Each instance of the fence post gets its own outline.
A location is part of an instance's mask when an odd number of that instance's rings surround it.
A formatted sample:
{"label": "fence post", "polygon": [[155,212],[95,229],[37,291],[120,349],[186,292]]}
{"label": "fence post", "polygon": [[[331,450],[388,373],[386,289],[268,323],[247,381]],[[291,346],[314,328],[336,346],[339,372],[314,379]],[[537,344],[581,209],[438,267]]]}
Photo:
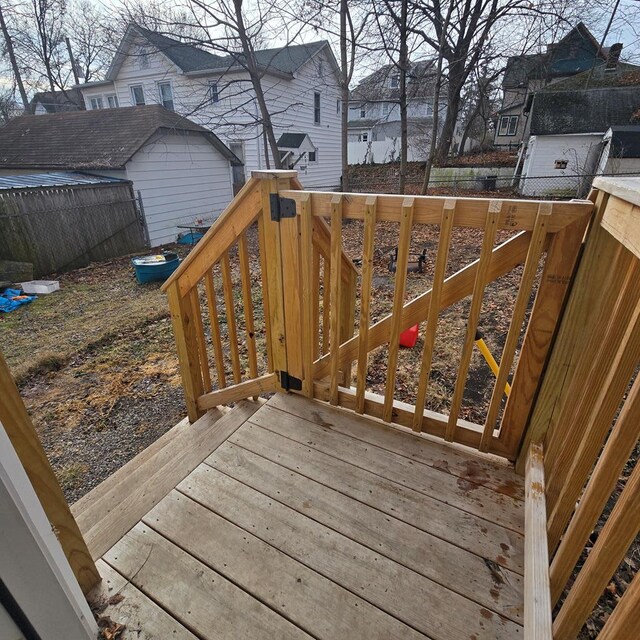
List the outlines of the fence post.
{"label": "fence post", "polygon": [[81,589],[85,594],[101,580],[100,576],[80,530],[73,516],[22,400],[4,358],[0,352],[0,419],[23,466],[50,523],[53,528]]}
{"label": "fence post", "polygon": [[179,280],[174,280],[166,291],[168,298],[171,318],[175,337],[188,417],[192,423],[206,412],[198,408],[197,401],[200,396],[204,394],[204,386],[200,361],[199,347],[197,340],[197,329],[196,320],[193,316],[193,306],[191,302],[191,289],[184,298],[180,293],[179,286]]}
{"label": "fence post", "polygon": [[[143,231],[145,239],[145,245],[148,249],[151,245],[150,237],[147,224],[142,195],[139,189],[136,196],[137,200],[140,221]],[[132,194],[134,189],[131,186]]]}

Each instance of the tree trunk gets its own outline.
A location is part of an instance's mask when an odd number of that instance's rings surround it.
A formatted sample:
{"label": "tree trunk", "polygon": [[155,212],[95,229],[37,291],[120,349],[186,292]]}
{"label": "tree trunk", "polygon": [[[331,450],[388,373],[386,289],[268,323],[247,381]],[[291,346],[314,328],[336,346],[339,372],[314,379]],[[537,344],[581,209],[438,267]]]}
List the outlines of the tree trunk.
{"label": "tree trunk", "polygon": [[261,77],[251,44],[245,28],[242,10],[242,4],[243,0],[234,0],[234,5],[237,24],[238,34],[246,61],[246,67],[249,74],[261,114],[262,123],[270,148],[275,169],[281,169],[282,165],[270,115],[261,84]]}
{"label": "tree trunk", "polygon": [[460,93],[461,87],[451,82],[451,73],[449,79],[447,110],[436,152],[436,162],[443,163],[446,159],[449,153],[454,135],[456,122],[460,106]]}
{"label": "tree trunk", "polygon": [[405,192],[407,175],[408,139],[408,124],[407,101],[406,86],[407,72],[409,65],[408,55],[407,26],[408,0],[402,0],[400,22],[400,44],[399,59],[400,75],[399,90],[401,139],[400,162],[399,193],[404,194]]}
{"label": "tree trunk", "polygon": [[347,13],[348,9],[347,0],[340,0],[340,78],[341,100],[341,154],[342,174],[341,191],[349,191],[350,186],[348,156],[348,118],[349,94],[347,44]]}
{"label": "tree trunk", "polygon": [[0,28],[2,31],[4,37],[8,55],[9,55],[10,62],[23,104],[25,111],[29,112],[29,102],[21,77],[15,56],[12,40],[7,28],[2,10],[0,6]]}

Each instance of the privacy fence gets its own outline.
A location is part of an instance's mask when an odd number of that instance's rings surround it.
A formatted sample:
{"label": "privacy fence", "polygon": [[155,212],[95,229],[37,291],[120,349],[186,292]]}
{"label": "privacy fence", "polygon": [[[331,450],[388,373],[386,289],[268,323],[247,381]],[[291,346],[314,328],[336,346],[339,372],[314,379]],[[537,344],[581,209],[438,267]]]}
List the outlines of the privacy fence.
{"label": "privacy fence", "polygon": [[32,263],[35,277],[84,266],[93,261],[101,261],[140,250],[146,244],[144,220],[130,182],[119,181],[99,184],[0,190],[0,259]]}

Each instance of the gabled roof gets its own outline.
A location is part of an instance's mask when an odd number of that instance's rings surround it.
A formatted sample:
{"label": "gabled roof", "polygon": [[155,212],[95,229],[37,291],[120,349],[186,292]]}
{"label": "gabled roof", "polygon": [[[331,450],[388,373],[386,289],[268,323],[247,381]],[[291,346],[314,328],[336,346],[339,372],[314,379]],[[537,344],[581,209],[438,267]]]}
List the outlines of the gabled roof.
{"label": "gabled roof", "polygon": [[531,116],[531,135],[550,135],[580,133],[604,132],[610,127],[634,124],[634,115],[640,108],[640,86],[574,91],[543,91],[535,94]]}
{"label": "gabled roof", "polygon": [[54,113],[68,111],[76,111],[84,108],[84,102],[81,91],[75,88],[59,91],[45,91],[36,93],[31,100],[29,106],[30,113],[34,113],[36,106],[40,103],[48,113]]}
{"label": "gabled roof", "polygon": [[129,160],[156,132],[192,132],[203,136],[225,157],[234,164],[240,164],[238,158],[210,131],[185,118],[158,105],[57,113],[38,116],[32,115],[22,116],[11,120],[0,129],[0,168],[33,168],[74,170],[119,169],[124,167]]}
{"label": "gabled roof", "polygon": [[[233,55],[217,55],[199,47],[131,23],[122,40],[106,75],[107,80],[114,80],[136,37],[141,36],[154,48],[162,53],[185,74],[208,73],[220,73],[245,68],[245,56],[240,53]],[[330,44],[325,40],[309,43],[255,51],[256,61],[263,71],[280,75],[291,76],[303,65]]]}
{"label": "gabled roof", "polygon": [[[575,74],[590,68],[596,60],[606,60],[608,48],[599,49],[599,44],[586,26],[581,21],[556,43],[549,44],[545,53],[523,55],[510,57],[507,62],[502,84],[503,88],[512,88],[525,87],[529,79],[544,79]],[[570,47],[569,57],[563,57],[563,47]],[[591,55],[591,62],[587,59],[579,57],[580,53]],[[571,47],[572,40],[576,46]]]}
{"label": "gabled roof", "polygon": [[[396,65],[390,64],[382,67],[363,79],[350,93],[350,100],[363,102],[390,101],[399,100],[399,89],[390,87],[391,77],[399,73]],[[435,60],[425,60],[411,64],[407,76],[407,99],[428,98],[433,96],[437,77]]]}

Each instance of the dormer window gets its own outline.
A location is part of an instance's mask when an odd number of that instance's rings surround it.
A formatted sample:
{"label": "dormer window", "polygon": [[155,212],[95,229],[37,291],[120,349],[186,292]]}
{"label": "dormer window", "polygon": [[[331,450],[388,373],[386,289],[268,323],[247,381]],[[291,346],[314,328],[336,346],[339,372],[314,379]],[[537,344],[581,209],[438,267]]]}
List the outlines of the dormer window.
{"label": "dormer window", "polygon": [[390,88],[394,89],[398,89],[400,85],[400,74],[392,74],[390,78]]}

